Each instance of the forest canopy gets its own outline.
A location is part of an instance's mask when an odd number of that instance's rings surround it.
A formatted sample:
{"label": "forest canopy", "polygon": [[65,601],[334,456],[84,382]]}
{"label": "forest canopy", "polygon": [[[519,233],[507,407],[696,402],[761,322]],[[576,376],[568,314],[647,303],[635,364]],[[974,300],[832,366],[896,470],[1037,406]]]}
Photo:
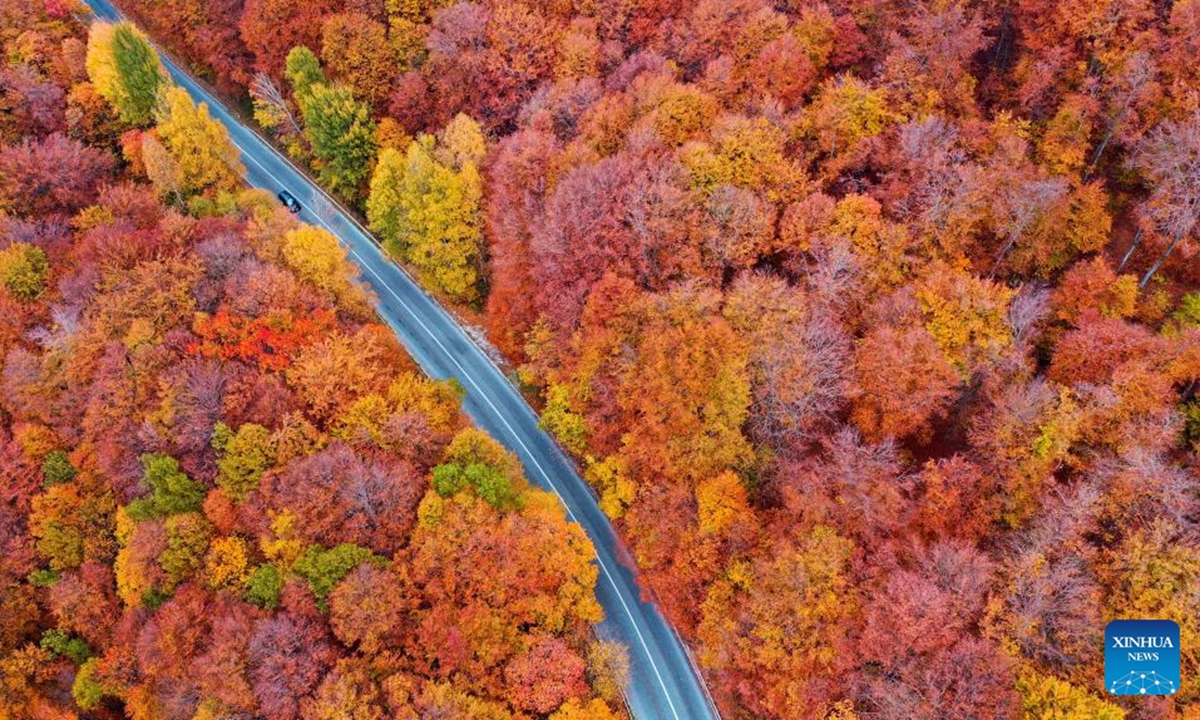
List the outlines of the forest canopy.
{"label": "forest canopy", "polygon": [[73,718],[322,720],[332,718],[618,718],[627,669],[623,646],[599,640],[590,627],[601,619],[593,545],[552,495],[528,485],[514,455],[466,421],[457,384],[425,378],[371,308],[371,299],[334,236],[299,222],[264,191],[246,188],[237,150],[206,108],[169,83],[146,36],[128,24],[83,26],[81,16],[57,5],[0,0],[0,96],[0,378],[0,718]]}
{"label": "forest canopy", "polygon": [[[1168,618],[1181,625],[1184,678],[1200,677],[1200,551],[1197,453],[1200,449],[1200,2],[917,0],[539,2],[415,0],[123,0],[144,31],[187,60],[355,211],[433,294],[481,324],[539,405],[543,425],[575,456],[655,599],[691,647],[723,716],[754,719],[1200,718],[1195,682],[1171,698],[1118,699],[1103,692],[1103,625],[1117,617]],[[370,707],[416,707],[416,717],[605,717],[608,686],[577,626],[595,618],[588,603],[491,619],[511,577],[481,573],[442,598],[464,551],[498,542],[554,542],[566,559],[586,556],[567,524],[504,469],[450,452],[474,442],[443,388],[426,385],[371,315],[329,238],[294,225],[234,181],[239,172],[202,107],[158,103],[161,74],[133,30],[79,29],[72,0],[0,1],[5,24],[0,123],[0,345],[3,355],[6,490],[12,622],[3,629],[22,699],[47,703],[78,632],[53,621],[56,593],[96,592],[130,618],[89,647],[125,647],[80,664],[77,696],[139,708],[195,695],[150,658],[129,657],[137,633],[223,602],[231,621],[214,635],[265,623],[243,694],[267,714],[317,712],[335,697],[359,697]],[[344,524],[336,497],[351,477],[397,512],[384,523]],[[545,575],[521,592],[590,583],[583,564]],[[351,607],[404,608],[395,624],[335,618]],[[392,683],[375,664],[398,626],[406,638]],[[254,659],[282,637],[304,637],[282,661]],[[116,671],[150,661],[135,683]],[[331,379],[348,357],[360,373]]]}

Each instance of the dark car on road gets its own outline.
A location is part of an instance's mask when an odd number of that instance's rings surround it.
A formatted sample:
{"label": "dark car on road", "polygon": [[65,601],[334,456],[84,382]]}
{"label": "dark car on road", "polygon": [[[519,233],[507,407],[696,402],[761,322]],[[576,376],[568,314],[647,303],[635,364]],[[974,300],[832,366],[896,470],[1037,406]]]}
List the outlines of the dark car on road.
{"label": "dark car on road", "polygon": [[302,209],[302,207],[298,200],[287,190],[283,190],[278,193],[278,199],[294,214],[299,213]]}

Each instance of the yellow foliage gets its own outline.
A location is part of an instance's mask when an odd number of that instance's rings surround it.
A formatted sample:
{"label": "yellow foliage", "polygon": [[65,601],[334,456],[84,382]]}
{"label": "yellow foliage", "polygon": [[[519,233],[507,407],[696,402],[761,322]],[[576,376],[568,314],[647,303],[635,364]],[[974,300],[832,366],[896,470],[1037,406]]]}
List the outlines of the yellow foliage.
{"label": "yellow foliage", "polygon": [[612,519],[620,518],[636,496],[636,486],[625,470],[625,460],[618,454],[613,454],[598,462],[589,457],[584,476],[600,495],[599,505],[603,512]]}
{"label": "yellow foliage", "polygon": [[232,143],[224,126],[210,117],[207,105],[203,103],[197,106],[182,88],[174,87],[167,90],[156,113],[158,134],[178,166],[181,193],[189,194],[220,190],[231,191],[239,187],[244,171],[236,146]]}
{"label": "yellow foliage", "polygon": [[701,482],[696,489],[699,529],[701,535],[720,535],[736,522],[754,523],[745,488],[737,475],[730,471],[725,471],[715,477]]}
{"label": "yellow foliage", "polygon": [[596,598],[594,590],[599,574],[593,545],[581,526],[567,520],[563,506],[556,496],[541,490],[530,488],[525,491],[526,502],[520,513],[534,530],[530,531],[552,539],[557,547],[555,554],[555,569],[564,576],[553,603],[540,608],[535,612],[541,625],[552,632],[561,632],[574,621],[596,623],[604,620],[604,610]]}
{"label": "yellow foliage", "polygon": [[226,536],[218,538],[212,542],[205,560],[205,573],[207,585],[213,589],[233,589],[240,588],[248,578],[248,552],[245,541],[235,536]]}
{"label": "yellow foliage", "polygon": [[127,546],[122,548],[116,556],[113,567],[116,581],[118,595],[126,605],[131,607],[140,603],[143,596],[152,586],[150,579],[144,571],[142,564],[134,555],[131,547]]}
{"label": "yellow foliage", "polygon": [[687,140],[694,138],[710,127],[719,107],[716,99],[692,85],[680,85],[676,84],[667,89],[653,113],[653,126],[663,140],[672,145],[680,145]]}
{"label": "yellow foliage", "polygon": [[840,199],[834,210],[832,232],[836,235],[849,239],[856,255],[863,259],[863,264],[873,283],[883,288],[891,288],[901,285],[909,276],[909,259],[906,255],[908,244],[908,233],[903,225],[891,222],[884,218],[880,204],[869,196],[853,194]]}
{"label": "yellow foliage", "polygon": [[59,448],[59,442],[53,430],[46,426],[39,423],[21,423],[13,427],[13,434],[24,455],[32,462],[41,463],[47,454]]}
{"label": "yellow foliage", "polygon": [[418,506],[417,513],[418,524],[423,528],[427,529],[431,529],[439,524],[444,512],[446,500],[434,490],[430,489],[426,494]]}
{"label": "yellow foliage", "polygon": [[786,136],[782,130],[761,117],[751,119],[728,116],[717,119],[713,134],[716,147],[703,143],[685,144],[681,151],[681,159],[692,175],[693,184],[701,189],[710,190],[720,184],[732,184],[736,186],[765,191],[771,200],[787,199],[799,192],[804,184],[803,172],[784,155]]}
{"label": "yellow foliage", "polygon": [[298,276],[329,294],[332,298],[352,306],[361,305],[365,302],[364,290],[357,284],[357,269],[346,260],[346,253],[333,235],[326,230],[308,225],[302,225],[285,235],[282,248],[283,260]]}
{"label": "yellow foliage", "polygon": [[1076,103],[1067,102],[1063,105],[1047,123],[1038,148],[1042,160],[1053,173],[1067,175],[1078,173],[1083,167],[1090,146],[1091,124],[1082,108]]}
{"label": "yellow foliage", "polygon": [[401,125],[394,119],[390,117],[385,117],[379,120],[376,129],[376,138],[381,152],[385,149],[392,149],[401,151],[405,150],[412,139]]}
{"label": "yellow foliage", "polygon": [[1111,231],[1112,219],[1107,209],[1108,198],[1100,183],[1091,183],[1080,187],[1072,194],[1068,207],[1065,232],[1069,251],[1072,255],[1098,251],[1107,245]]}
{"label": "yellow foliage", "polygon": [[994,282],[942,265],[937,265],[918,286],[916,294],[925,320],[925,326],[936,341],[949,361],[962,371],[969,372],[976,362],[989,357],[1011,342],[1011,332],[1006,320],[1008,305],[1015,292]]}
{"label": "yellow foliage", "polygon": [[826,67],[835,47],[836,37],[836,20],[827,5],[804,6],[792,29],[793,34],[799,39],[816,71],[820,71]]}
{"label": "yellow foliage", "polygon": [[116,508],[115,516],[115,526],[114,535],[117,542],[120,547],[126,547],[136,528],[137,522],[129,517],[124,506]]}
{"label": "yellow foliage", "polygon": [[389,416],[389,409],[384,398],[377,394],[370,394],[358,398],[336,418],[331,433],[334,437],[353,442],[364,438],[376,444],[381,444],[383,437],[383,426]]}
{"label": "yellow foliage", "polygon": [[179,164],[160,140],[157,135],[152,132],[142,134],[141,142],[142,161],[148,178],[160,197],[167,198],[182,191],[183,183],[183,175]]}
{"label": "yellow foliage", "polygon": [[438,134],[438,141],[435,155],[442,164],[460,171],[469,163],[478,166],[482,161],[486,153],[486,142],[481,129],[477,122],[464,113],[458,113]]}
{"label": "yellow foliage", "polygon": [[581,78],[597,76],[601,49],[593,27],[585,29],[576,27],[562,35],[559,46],[559,60],[554,74],[560,78]]}
{"label": "yellow foliage", "polygon": [[1098,698],[1082,689],[1051,676],[1029,672],[1018,678],[1017,689],[1022,696],[1023,720],[1124,720],[1126,713],[1119,707]]}
{"label": "yellow foliage", "polygon": [[587,658],[588,678],[592,688],[600,698],[615,704],[622,702],[625,689],[629,682],[630,674],[628,649],[621,642],[596,639],[588,643]]}
{"label": "yellow foliage", "polygon": [[[1112,599],[1111,606],[1118,609],[1121,617],[1137,617],[1173,620],[1180,626],[1181,678],[1200,677],[1200,556],[1193,547],[1179,541],[1179,531],[1167,521],[1159,520],[1148,528],[1136,531],[1125,544],[1119,555],[1113,585],[1120,590]],[[1177,698],[1178,702],[1191,702],[1200,696],[1200,690],[1195,683],[1184,682]]]}
{"label": "yellow foliage", "polygon": [[419,412],[433,429],[440,431],[452,431],[460,421],[461,387],[452,381],[438,381],[427,378],[415,372],[404,372],[399,374],[389,387],[387,393],[387,398],[397,412]]}
{"label": "yellow foliage", "polygon": [[550,720],[618,720],[619,716],[611,710],[603,700],[595,698],[586,703],[572,697],[550,716]]}
{"label": "yellow foliage", "polygon": [[161,86],[167,83],[166,72],[144,34],[131,24],[124,22],[114,25],[98,21],[90,28],[85,65],[90,81],[96,92],[115,108],[123,121],[135,125],[143,125],[149,121]]}
{"label": "yellow foliage", "polygon": [[445,450],[443,463],[457,463],[465,466],[480,462],[498,470],[508,479],[515,489],[523,487],[526,483],[520,461],[517,457],[484,431],[474,427],[466,427],[458,432]]}
{"label": "yellow foliage", "polygon": [[268,560],[277,562],[285,569],[291,568],[305,550],[305,543],[295,535],[296,516],[290,510],[286,509],[277,513],[270,513],[270,521],[269,532],[261,536],[259,540],[260,549]]}
{"label": "yellow foliage", "polygon": [[425,280],[458,301],[473,302],[478,299],[483,237],[480,210],[483,183],[472,157],[482,156],[482,136],[474,122],[465,116],[459,116],[446,128],[444,145],[435,149],[433,137],[423,136],[409,145],[405,153],[387,148],[380,154],[371,180],[366,212],[371,228],[380,235],[388,252],[414,265]]}
{"label": "yellow foliage", "polygon": [[45,252],[39,247],[25,242],[13,242],[0,251],[0,286],[19,301],[32,301],[41,296],[45,289],[49,270],[49,265]]}
{"label": "yellow foliage", "polygon": [[890,124],[898,120],[898,116],[889,109],[886,91],[882,89],[874,89],[852,75],[846,75],[831,79],[823,84],[809,109],[802,127],[817,143],[819,150],[829,156],[835,156],[848,150],[860,141],[880,134]]}
{"label": "yellow foliage", "polygon": [[859,720],[859,715],[855,712],[853,702],[849,700],[843,700],[835,703],[826,710],[822,720]]}
{"label": "yellow foliage", "polygon": [[569,387],[552,382],[546,393],[546,405],[540,417],[539,426],[551,433],[568,451],[578,455],[585,453],[587,449],[587,427],[583,416],[573,411],[571,407]]}

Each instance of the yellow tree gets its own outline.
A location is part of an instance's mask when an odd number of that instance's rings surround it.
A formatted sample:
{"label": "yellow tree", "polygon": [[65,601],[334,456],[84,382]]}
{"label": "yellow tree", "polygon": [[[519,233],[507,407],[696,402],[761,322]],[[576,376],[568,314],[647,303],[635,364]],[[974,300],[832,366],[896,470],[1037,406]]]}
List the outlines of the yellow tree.
{"label": "yellow tree", "polygon": [[160,197],[165,198],[177,197],[181,194],[182,184],[182,172],[178,163],[154,132],[146,132],[141,135],[141,144],[142,162],[147,176]]}
{"label": "yellow tree", "polygon": [[483,159],[486,152],[486,141],[478,123],[464,113],[458,113],[438,134],[437,160],[446,166],[459,170],[469,163],[478,166]]}
{"label": "yellow tree", "polygon": [[829,528],[820,526],[782,541],[770,552],[750,563],[737,562],[711,588],[702,608],[703,618],[698,631],[700,661],[737,691],[747,709],[755,715],[777,717],[814,717],[826,700],[820,682],[843,674],[855,662],[849,655],[847,634],[858,614],[858,600],[851,584],[850,563],[855,545]]}
{"label": "yellow tree", "polygon": [[[1149,527],[1132,534],[1117,555],[1114,574],[1109,583],[1115,591],[1110,598],[1109,617],[1134,617],[1157,618],[1176,621],[1180,628],[1180,651],[1182,677],[1195,677],[1200,670],[1200,651],[1197,644],[1200,639],[1200,554],[1181,540],[1181,531],[1167,520],[1158,520]],[[1184,683],[1178,698],[1180,702],[1194,702],[1200,693],[1194,684]]]}
{"label": "yellow tree", "polygon": [[559,708],[555,713],[550,716],[550,720],[617,720],[618,716],[600,699],[593,699],[586,704],[577,699],[570,699]]}
{"label": "yellow tree", "polygon": [[282,251],[284,261],[298,276],[326,292],[333,298],[344,303],[361,304],[365,298],[363,292],[356,282],[357,271],[346,259],[346,253],[332,234],[323,229],[307,225],[302,225],[284,235]]}
{"label": "yellow tree", "polygon": [[[404,157],[390,148],[381,154],[372,182],[367,204],[368,218],[372,228],[382,237],[389,252],[416,266],[424,279],[456,300],[470,303],[478,299],[482,252],[482,233],[480,215],[482,181],[473,158],[480,154],[481,145],[464,121],[457,121],[448,127],[442,147],[436,147],[433,136],[424,136],[410,144]],[[440,163],[438,156],[452,164]]]}
{"label": "yellow tree", "polygon": [[160,89],[168,82],[166,73],[156,53],[144,35],[129,23],[110,24],[97,22],[90,31],[86,60],[86,68],[90,79],[97,92],[115,108],[123,121],[133,125],[145,125],[151,121]]}
{"label": "yellow tree", "polygon": [[19,300],[28,301],[38,298],[44,291],[49,270],[49,266],[45,253],[41,248],[25,243],[15,242],[0,252],[0,284]]}
{"label": "yellow tree", "polygon": [[1080,688],[1051,676],[1047,676],[1030,672],[1017,681],[1017,689],[1021,694],[1025,717],[1043,720],[1124,720],[1126,713],[1120,707],[1104,701]]}
{"label": "yellow tree", "polygon": [[237,188],[244,171],[236,146],[231,142],[224,126],[209,116],[207,104],[195,105],[183,88],[173,87],[167,90],[156,112],[158,134],[179,167],[180,192],[190,195],[212,190],[232,191]]}

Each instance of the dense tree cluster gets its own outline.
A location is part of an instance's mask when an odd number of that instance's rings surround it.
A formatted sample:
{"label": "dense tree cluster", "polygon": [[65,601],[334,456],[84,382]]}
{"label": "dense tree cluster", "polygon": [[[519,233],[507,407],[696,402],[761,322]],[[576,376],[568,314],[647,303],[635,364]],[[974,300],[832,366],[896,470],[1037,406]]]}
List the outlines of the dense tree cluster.
{"label": "dense tree cluster", "polygon": [[[569,3],[354,0],[129,0],[149,31],[209,70],[224,90],[250,93],[259,120],[347,199],[358,203],[392,252],[447,298],[482,308],[489,335],[543,399],[543,422],[578,458],[657,598],[693,647],[717,701],[732,718],[1194,717],[1200,705],[1196,687],[1166,701],[1123,705],[1100,695],[1102,627],[1112,617],[1165,617],[1179,621],[1188,648],[1200,641],[1200,552],[1196,500],[1200,422],[1200,264],[1196,261],[1200,195],[1200,1],[927,2],[712,0]],[[66,157],[101,178],[111,162],[69,138],[113,144],[142,83],[55,83],[92,54],[77,43],[50,53],[28,39],[12,41],[0,96],[15,112],[3,117],[3,208],[21,217],[53,205],[80,211],[101,263],[131,257],[92,210],[97,183],[50,173],[44,192],[24,193]],[[328,424],[348,391],[325,378],[329,352],[293,339],[283,383]],[[170,287],[208,272],[163,257],[155,293],[124,291],[104,320],[129,335],[136,312],[157,313],[134,339],[175,318]],[[31,248],[5,251],[0,274],[16,309],[54,288],[55,244],[41,239],[50,270]],[[433,474],[435,486],[506,508],[497,473],[457,459]],[[213,314],[192,332],[211,355],[256,353],[249,325]],[[188,529],[156,517],[143,533],[147,545],[184,547]],[[56,490],[43,512],[104,515],[91,498]],[[82,540],[37,539],[69,560],[89,553],[87,521],[64,524]],[[277,304],[294,289],[265,270],[242,282]],[[97,448],[97,458],[127,477],[141,471],[129,452]],[[327,692],[360,693],[361,670],[341,665]],[[101,388],[107,403],[127,403],[146,391],[115,380]],[[176,247],[178,233],[127,220],[158,247]],[[62,238],[67,225],[23,223],[20,238]],[[117,411],[103,417],[122,445],[140,436]],[[145,204],[111,190],[108,204],[145,218]],[[34,377],[37,362],[20,354],[6,373]],[[16,400],[54,420],[74,413],[31,401]],[[526,710],[542,708],[542,684],[527,683]],[[1200,674],[1196,653],[1184,653],[1185,677]],[[7,342],[25,332],[1,312]],[[388,423],[364,424],[361,432],[386,438]],[[529,664],[558,646],[527,647]],[[588,717],[582,698],[560,713]],[[178,377],[168,387],[181,399],[190,385]]]}
{"label": "dense tree cluster", "polygon": [[300,224],[265,192],[244,189],[238,155],[221,125],[165,79],[146,38],[127,25],[86,27],[55,3],[0,0],[0,46],[7,103],[41,102],[34,118],[0,117],[0,629],[0,718],[264,718],[271,720],[362,718],[616,719],[625,680],[624,648],[593,639],[589,626],[601,620],[591,543],[553,496],[527,485],[516,457],[464,420],[457,386],[424,377],[376,317],[345,253],[329,233]]}

